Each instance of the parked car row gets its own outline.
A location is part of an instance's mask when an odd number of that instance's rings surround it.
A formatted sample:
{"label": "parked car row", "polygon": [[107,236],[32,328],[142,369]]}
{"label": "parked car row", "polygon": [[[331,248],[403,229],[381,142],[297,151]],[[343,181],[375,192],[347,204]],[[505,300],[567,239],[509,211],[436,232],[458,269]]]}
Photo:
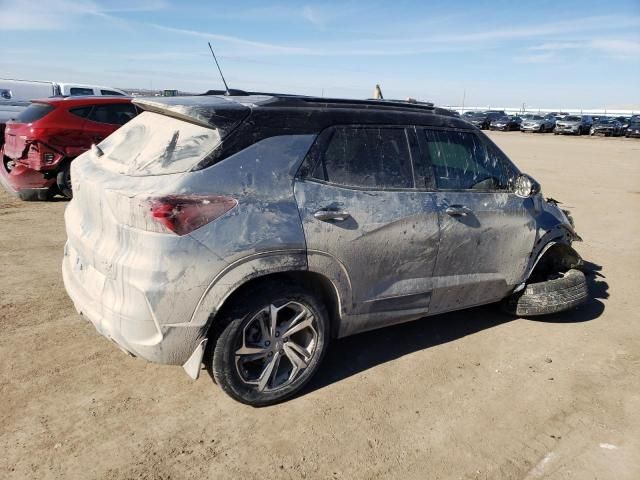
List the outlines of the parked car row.
{"label": "parked car row", "polygon": [[537,132],[541,133],[552,132],[557,135],[563,134],[580,135],[587,134],[594,135],[639,137],[638,127],[640,123],[640,115],[629,117],[620,116],[616,117],[580,115],[574,115],[561,112],[554,112],[547,114],[508,115],[503,111],[491,110],[482,112],[465,112],[461,117],[477,127],[483,129],[506,131]]}

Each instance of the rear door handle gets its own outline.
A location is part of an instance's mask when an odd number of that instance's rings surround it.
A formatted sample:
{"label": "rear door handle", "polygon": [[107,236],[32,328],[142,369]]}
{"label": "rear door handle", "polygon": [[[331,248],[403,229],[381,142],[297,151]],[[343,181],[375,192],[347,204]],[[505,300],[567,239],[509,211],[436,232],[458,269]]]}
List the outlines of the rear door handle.
{"label": "rear door handle", "polygon": [[328,221],[332,220],[337,221],[343,221],[350,217],[350,215],[348,212],[340,210],[328,210],[322,209],[315,212],[314,215],[315,218],[322,221]]}
{"label": "rear door handle", "polygon": [[472,210],[467,207],[463,205],[451,205],[446,208],[445,211],[448,215],[455,217],[461,216],[465,216],[473,212],[472,211]]}

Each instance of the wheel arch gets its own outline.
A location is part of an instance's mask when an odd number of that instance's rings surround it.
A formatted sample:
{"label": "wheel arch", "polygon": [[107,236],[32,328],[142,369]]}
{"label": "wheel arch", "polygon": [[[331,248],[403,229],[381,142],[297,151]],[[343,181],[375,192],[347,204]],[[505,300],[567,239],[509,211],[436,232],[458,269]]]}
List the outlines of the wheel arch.
{"label": "wheel arch", "polygon": [[330,318],[330,330],[332,338],[337,336],[340,324],[342,301],[338,285],[327,276],[310,269],[307,260],[307,253],[303,250],[295,250],[264,254],[255,254],[237,261],[218,274],[208,287],[197,305],[189,324],[202,326],[203,337],[210,336],[212,328],[217,326],[216,319],[221,318],[226,310],[238,302],[243,296],[247,295],[261,283],[266,282],[270,283],[277,282],[302,285],[310,291],[316,293],[326,305]]}
{"label": "wheel arch", "polygon": [[566,269],[576,268],[581,269],[583,262],[582,258],[576,250],[572,246],[571,242],[566,235],[561,235],[556,237],[539,242],[533,253],[522,282],[514,291],[515,292],[522,290],[527,282],[536,275],[543,273],[550,268],[555,267]]}
{"label": "wheel arch", "polygon": [[307,290],[317,295],[326,306],[329,317],[331,338],[336,338],[340,322],[339,316],[340,302],[336,287],[328,278],[318,273],[307,270],[287,270],[262,274],[246,280],[231,291],[223,300],[209,320],[208,332],[210,336],[212,329],[216,330],[222,326],[215,320],[224,316],[225,312],[237,305],[247,295],[263,284],[267,283],[271,284],[275,283],[300,285]]}

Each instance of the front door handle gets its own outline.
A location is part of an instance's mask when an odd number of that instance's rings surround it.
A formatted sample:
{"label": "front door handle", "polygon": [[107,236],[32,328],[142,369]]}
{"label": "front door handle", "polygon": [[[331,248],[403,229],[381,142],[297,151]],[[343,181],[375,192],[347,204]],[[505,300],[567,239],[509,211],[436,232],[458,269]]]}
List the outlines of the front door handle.
{"label": "front door handle", "polygon": [[350,215],[348,212],[340,210],[328,210],[322,209],[315,212],[314,215],[315,218],[322,221],[331,221],[329,220],[338,221],[343,221],[350,217]]}
{"label": "front door handle", "polygon": [[471,213],[472,213],[471,209],[463,205],[451,205],[446,208],[445,211],[448,215],[455,217],[462,216],[466,216]]}

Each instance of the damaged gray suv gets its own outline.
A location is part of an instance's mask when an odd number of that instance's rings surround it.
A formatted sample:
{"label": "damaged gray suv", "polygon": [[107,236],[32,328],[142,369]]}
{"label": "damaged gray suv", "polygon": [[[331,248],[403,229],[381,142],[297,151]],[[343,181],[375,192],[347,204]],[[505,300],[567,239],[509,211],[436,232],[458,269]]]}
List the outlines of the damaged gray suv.
{"label": "damaged gray suv", "polygon": [[426,105],[399,102],[344,100],[238,92],[233,96],[215,95],[134,100],[144,112],[72,163],[74,196],[65,213],[67,235],[63,265],[64,284],[76,307],[103,334],[129,353],[153,361],[182,366],[195,379],[205,364],[223,390],[237,400],[257,407],[278,402],[298,392],[318,369],[331,339],[435,314],[495,302],[513,314],[526,316],[558,312],[581,304],[588,296],[581,258],[570,245],[579,238],[567,213],[541,195],[538,183],[520,171],[481,131],[447,111]]}

